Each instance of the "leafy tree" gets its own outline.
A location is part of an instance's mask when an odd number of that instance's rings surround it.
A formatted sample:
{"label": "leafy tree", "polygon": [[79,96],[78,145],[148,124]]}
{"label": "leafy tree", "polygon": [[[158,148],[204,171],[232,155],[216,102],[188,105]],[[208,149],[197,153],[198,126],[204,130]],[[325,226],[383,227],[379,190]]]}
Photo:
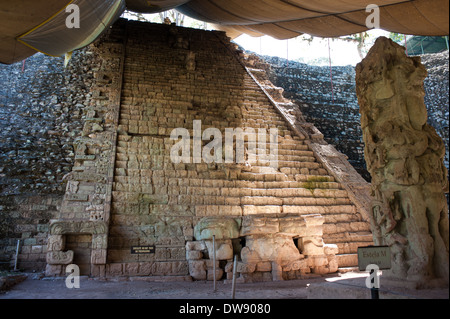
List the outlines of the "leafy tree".
{"label": "leafy tree", "polygon": [[406,35],[398,33],[390,32],[389,37],[392,40],[397,43],[401,45],[405,45],[406,37]]}
{"label": "leafy tree", "polygon": [[357,47],[358,55],[359,55],[361,59],[363,59],[365,55],[365,46],[367,41],[370,37],[368,33],[366,32],[362,32],[360,33],[359,33],[347,36],[337,38],[337,39],[349,42],[353,42],[357,43]]}

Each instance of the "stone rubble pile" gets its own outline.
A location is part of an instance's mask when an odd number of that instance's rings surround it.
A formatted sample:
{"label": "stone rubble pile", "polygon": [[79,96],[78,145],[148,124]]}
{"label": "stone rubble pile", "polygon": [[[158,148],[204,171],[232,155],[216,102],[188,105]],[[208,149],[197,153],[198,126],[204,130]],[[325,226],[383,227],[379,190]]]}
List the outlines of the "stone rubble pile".
{"label": "stone rubble pile", "polygon": [[74,161],[73,142],[75,137],[79,135],[82,127],[83,110],[89,104],[90,98],[89,88],[92,84],[93,74],[90,66],[95,63],[91,55],[85,50],[74,53],[73,58],[65,70],[62,58],[51,58],[40,53],[26,59],[23,71],[21,62],[11,65],[0,65],[0,72],[2,80],[0,91],[0,173],[2,177],[0,187],[0,195],[22,195],[26,193],[44,194],[53,193],[61,193],[65,190],[61,178],[70,171]]}
{"label": "stone rubble pile", "polygon": [[8,267],[13,263],[18,239],[21,243],[19,262],[20,268],[32,270],[42,270],[46,263],[46,249],[49,221],[57,215],[65,189],[66,182],[62,179],[72,168],[75,158],[73,143],[82,130],[86,107],[90,102],[94,68],[96,64],[95,58],[87,48],[74,53],[68,66],[64,69],[64,59],[49,57],[39,53],[26,59],[25,63],[18,63],[10,65],[0,65],[0,235],[0,266]]}

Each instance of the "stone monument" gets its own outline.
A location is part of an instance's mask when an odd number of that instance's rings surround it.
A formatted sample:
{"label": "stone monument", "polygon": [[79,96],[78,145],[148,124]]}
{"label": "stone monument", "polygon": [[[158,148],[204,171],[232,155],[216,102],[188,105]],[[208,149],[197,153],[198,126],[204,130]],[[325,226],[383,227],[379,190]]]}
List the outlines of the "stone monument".
{"label": "stone monument", "polygon": [[386,273],[386,277],[414,283],[417,288],[437,285],[448,285],[449,275],[449,233],[448,206],[444,193],[448,191],[448,182],[447,171],[443,163],[445,151],[443,142],[433,127],[427,124],[427,112],[425,107],[423,82],[427,75],[425,67],[421,64],[420,57],[408,57],[405,53],[405,48],[384,37],[379,37],[363,61],[357,65],[356,71],[357,95],[360,107],[362,129],[365,146],[364,152],[368,170],[372,178],[372,197],[373,233],[375,245],[388,245],[391,249],[392,268]]}

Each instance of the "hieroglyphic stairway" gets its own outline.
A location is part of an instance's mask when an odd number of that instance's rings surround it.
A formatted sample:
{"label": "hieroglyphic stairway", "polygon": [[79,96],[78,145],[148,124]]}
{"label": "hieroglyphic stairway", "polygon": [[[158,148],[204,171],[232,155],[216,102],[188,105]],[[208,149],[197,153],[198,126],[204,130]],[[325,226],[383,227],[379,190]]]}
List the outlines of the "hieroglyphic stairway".
{"label": "hieroglyphic stairway", "polygon": [[[238,271],[243,282],[297,278],[311,273],[324,274],[356,266],[356,248],[373,243],[367,209],[368,186],[339,152],[323,141],[322,136],[312,124],[305,123],[295,105],[283,99],[279,91],[268,83],[261,71],[241,57],[224,33],[163,25],[120,20],[94,47],[102,62],[98,68],[96,86],[92,88],[94,104],[76,148],[77,160],[70,177],[59,219],[54,221],[50,228],[47,275],[60,275],[68,263],[77,263],[77,256],[84,256],[84,273],[94,276],[160,276],[180,280],[213,278],[212,239],[214,235],[216,252],[216,279],[229,278],[234,254],[239,256]],[[170,150],[178,140],[170,139],[175,128],[187,129],[191,140],[191,156],[195,121],[201,121],[201,129],[216,128],[224,137],[226,128],[264,130],[277,129],[277,163],[275,167],[257,153],[255,161],[243,163],[206,162],[191,157],[189,162],[174,163],[170,156]],[[133,254],[130,248],[135,246],[156,246],[153,254]],[[265,143],[258,146],[268,151],[272,146],[268,135]],[[65,246],[66,238],[70,238],[71,253]]]}

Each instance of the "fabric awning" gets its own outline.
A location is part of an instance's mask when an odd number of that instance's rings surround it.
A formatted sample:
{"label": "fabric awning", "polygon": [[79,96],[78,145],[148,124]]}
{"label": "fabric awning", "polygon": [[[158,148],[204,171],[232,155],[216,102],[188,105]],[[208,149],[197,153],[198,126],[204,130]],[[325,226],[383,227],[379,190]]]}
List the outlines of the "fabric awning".
{"label": "fabric awning", "polygon": [[[243,33],[253,36],[269,35],[279,39],[287,39],[306,33],[314,36],[335,37],[367,31],[366,20],[369,14],[365,9],[374,0],[71,0],[20,0],[8,1],[0,1],[0,63],[11,63],[22,60],[39,50],[56,56],[63,51],[89,44],[110,23],[124,10],[123,6],[117,6],[118,1],[125,2],[128,10],[143,13],[161,12],[173,8],[193,18],[215,24],[218,29],[226,31],[229,36],[233,38]],[[428,36],[441,36],[449,34],[449,0],[381,0],[376,2],[380,10],[380,28],[388,31],[405,34]],[[62,24],[66,15],[60,13],[67,5],[75,1],[85,8],[81,18],[84,26],[77,34],[69,32]]]}
{"label": "fabric awning", "polygon": [[380,9],[380,28],[388,31],[405,34],[436,36],[449,35],[449,0],[413,0],[409,1],[387,0],[374,2],[373,0],[354,0],[350,1],[338,0],[248,0],[192,0],[176,9],[194,18],[219,25],[221,29],[241,33],[257,33],[269,35],[278,39],[287,39],[306,33],[314,36],[327,37],[335,37],[367,31],[366,20],[371,11],[366,12],[366,7],[370,4],[376,3]]}

